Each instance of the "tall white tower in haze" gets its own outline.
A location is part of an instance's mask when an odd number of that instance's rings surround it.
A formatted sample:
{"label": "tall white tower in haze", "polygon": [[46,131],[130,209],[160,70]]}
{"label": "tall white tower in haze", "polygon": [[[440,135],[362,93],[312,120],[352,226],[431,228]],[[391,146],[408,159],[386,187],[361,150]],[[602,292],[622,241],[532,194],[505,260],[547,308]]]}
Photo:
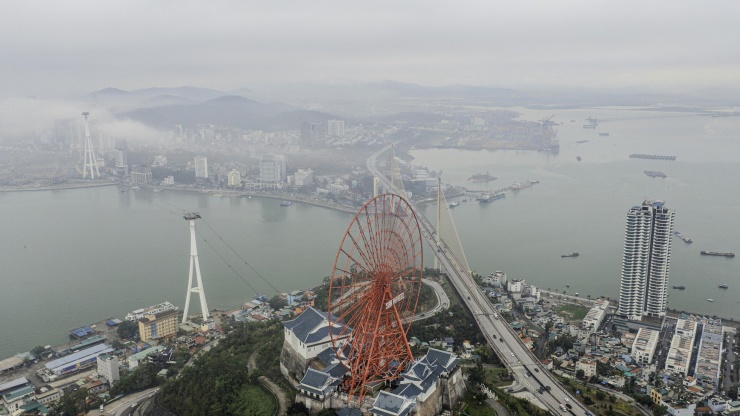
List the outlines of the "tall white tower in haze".
{"label": "tall white tower in haze", "polygon": [[87,177],[88,168],[90,175],[90,179],[95,179],[96,175],[99,177],[100,175],[98,170],[98,166],[95,154],[92,145],[92,141],[90,131],[88,124],[88,118],[89,112],[83,112],[85,128],[85,143],[84,156],[83,175],[83,179]]}

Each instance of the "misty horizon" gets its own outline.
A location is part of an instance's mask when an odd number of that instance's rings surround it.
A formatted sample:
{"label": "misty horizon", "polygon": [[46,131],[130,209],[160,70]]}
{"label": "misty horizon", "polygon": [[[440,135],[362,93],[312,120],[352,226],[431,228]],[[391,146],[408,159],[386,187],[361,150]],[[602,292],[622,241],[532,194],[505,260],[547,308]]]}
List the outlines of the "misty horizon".
{"label": "misty horizon", "polygon": [[72,97],[107,88],[134,90],[153,87],[189,85],[226,91],[289,88],[292,82],[337,85],[377,83],[389,80],[435,87],[461,85],[519,89],[524,91],[586,89],[601,91],[637,90],[680,94],[740,88],[738,57],[729,52],[736,48],[740,4],[727,1],[698,5],[692,2],[623,2],[617,3],[539,2],[524,4],[417,2],[340,5],[328,2],[266,4],[233,2],[179,4],[131,2],[113,5],[81,1],[46,5],[43,10],[25,2],[8,2],[0,26],[4,65],[0,66],[0,95],[4,97]]}

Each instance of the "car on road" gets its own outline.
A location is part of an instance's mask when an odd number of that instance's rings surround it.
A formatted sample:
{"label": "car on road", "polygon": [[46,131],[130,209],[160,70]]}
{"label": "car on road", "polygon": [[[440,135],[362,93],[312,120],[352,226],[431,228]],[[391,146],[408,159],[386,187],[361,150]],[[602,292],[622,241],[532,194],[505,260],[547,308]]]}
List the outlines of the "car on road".
{"label": "car on road", "polygon": [[535,367],[534,370],[535,372],[539,372],[539,369]]}

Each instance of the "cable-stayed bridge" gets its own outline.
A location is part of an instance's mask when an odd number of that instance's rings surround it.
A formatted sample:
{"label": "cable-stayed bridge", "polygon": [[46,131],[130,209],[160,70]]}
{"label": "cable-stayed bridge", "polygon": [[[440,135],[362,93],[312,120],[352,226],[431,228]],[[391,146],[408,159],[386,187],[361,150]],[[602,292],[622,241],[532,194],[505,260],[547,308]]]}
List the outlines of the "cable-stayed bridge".
{"label": "cable-stayed bridge", "polygon": [[[386,192],[400,195],[408,200],[420,223],[422,235],[435,254],[435,265],[444,270],[453,286],[475,318],[478,325],[485,338],[516,378],[516,389],[529,391],[530,400],[546,408],[554,414],[591,415],[589,411],[557,381],[524,344],[505,321],[500,317],[488,298],[480,289],[474,280],[453,221],[449,207],[439,185],[438,188],[436,225],[432,223],[409,199],[403,185],[398,162],[390,145],[373,154],[367,161],[367,167],[374,176],[374,188],[376,193]],[[543,393],[539,393],[544,386]]]}

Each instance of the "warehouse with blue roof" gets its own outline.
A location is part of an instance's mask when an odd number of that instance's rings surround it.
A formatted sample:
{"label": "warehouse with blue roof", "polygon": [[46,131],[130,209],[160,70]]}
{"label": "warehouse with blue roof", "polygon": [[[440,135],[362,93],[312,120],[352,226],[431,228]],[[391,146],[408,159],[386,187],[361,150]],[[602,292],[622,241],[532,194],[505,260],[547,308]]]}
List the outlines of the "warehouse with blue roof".
{"label": "warehouse with blue roof", "polygon": [[72,354],[49,362],[45,364],[45,367],[57,376],[73,373],[79,370],[95,365],[98,355],[114,351],[108,344],[100,344],[89,348],[81,350]]}

